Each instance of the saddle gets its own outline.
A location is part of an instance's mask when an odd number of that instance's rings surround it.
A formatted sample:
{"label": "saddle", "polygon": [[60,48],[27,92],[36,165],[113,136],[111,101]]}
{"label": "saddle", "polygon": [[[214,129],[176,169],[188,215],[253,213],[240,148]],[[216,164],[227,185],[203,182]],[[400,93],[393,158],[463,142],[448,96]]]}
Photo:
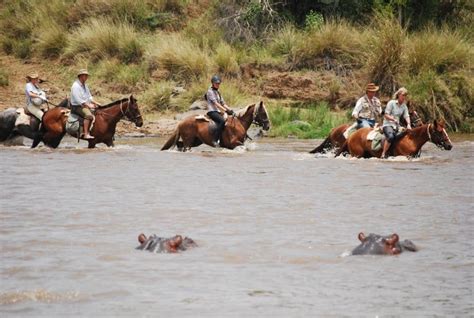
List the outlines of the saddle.
{"label": "saddle", "polygon": [[[376,152],[382,149],[384,143],[386,138],[383,132],[381,127],[377,127],[372,130],[371,130],[367,136],[367,140],[372,142],[371,146],[372,150],[372,151]],[[407,131],[404,127],[400,127],[400,129],[399,130],[395,136],[395,141],[400,139],[401,138],[406,135]]]}

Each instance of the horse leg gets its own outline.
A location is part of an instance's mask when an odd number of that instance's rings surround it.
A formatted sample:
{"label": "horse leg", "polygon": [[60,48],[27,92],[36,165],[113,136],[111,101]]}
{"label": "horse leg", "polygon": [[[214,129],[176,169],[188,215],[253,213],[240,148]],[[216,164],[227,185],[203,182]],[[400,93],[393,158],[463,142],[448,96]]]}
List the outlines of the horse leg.
{"label": "horse leg", "polygon": [[326,152],[326,150],[331,148],[332,146],[331,140],[329,135],[321,144],[309,152],[310,153],[312,154],[317,153],[322,153]]}
{"label": "horse leg", "polygon": [[336,154],[335,152],[335,157],[337,157],[348,152],[349,151],[348,147],[348,143],[346,140],[341,147],[337,149]]}
{"label": "horse leg", "polygon": [[95,140],[88,140],[88,148],[91,149],[95,148],[96,142]]}

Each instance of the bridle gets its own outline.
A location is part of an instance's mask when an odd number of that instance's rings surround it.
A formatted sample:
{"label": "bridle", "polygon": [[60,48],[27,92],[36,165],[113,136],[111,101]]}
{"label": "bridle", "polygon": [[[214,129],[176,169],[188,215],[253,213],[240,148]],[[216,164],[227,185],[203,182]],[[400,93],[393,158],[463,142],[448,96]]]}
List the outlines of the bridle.
{"label": "bridle", "polygon": [[[124,112],[122,105],[123,107],[123,100],[120,101],[120,106],[119,106],[122,116],[127,120],[131,122],[136,123],[138,119],[142,117],[141,113],[137,115],[130,112],[130,106],[132,102],[132,101],[129,97],[128,104],[128,108],[127,106],[125,111]],[[134,117],[131,116],[134,115]]]}
{"label": "bridle", "polygon": [[252,123],[262,127],[270,123],[270,120],[268,118],[264,119],[258,118],[258,113],[260,109],[260,104],[258,104],[255,108],[253,115],[253,118]]}
{"label": "bridle", "polygon": [[[440,141],[439,144],[434,141],[433,142],[431,131],[430,133],[430,128],[432,125],[433,124],[428,124],[427,129],[428,140],[434,144],[439,147],[443,147],[442,142],[443,144],[446,140],[447,141],[450,143],[451,143],[451,141],[445,129],[443,127],[442,134],[445,138]],[[436,130],[435,131],[436,133]]]}

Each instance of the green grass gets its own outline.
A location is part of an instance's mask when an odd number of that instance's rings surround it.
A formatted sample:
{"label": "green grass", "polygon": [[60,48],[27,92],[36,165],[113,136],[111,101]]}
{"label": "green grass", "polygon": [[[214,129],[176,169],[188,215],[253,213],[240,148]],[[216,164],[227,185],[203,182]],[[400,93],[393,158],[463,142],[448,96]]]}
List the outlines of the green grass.
{"label": "green grass", "polygon": [[306,108],[287,108],[279,106],[270,108],[269,113],[272,125],[272,129],[270,131],[270,136],[277,137],[294,137],[304,139],[324,138],[328,135],[331,129],[348,121],[348,119],[345,113],[341,113],[331,112],[328,105],[324,103],[313,104]]}
{"label": "green grass", "polygon": [[9,81],[8,74],[3,68],[0,68],[0,86],[4,87],[9,85]]}

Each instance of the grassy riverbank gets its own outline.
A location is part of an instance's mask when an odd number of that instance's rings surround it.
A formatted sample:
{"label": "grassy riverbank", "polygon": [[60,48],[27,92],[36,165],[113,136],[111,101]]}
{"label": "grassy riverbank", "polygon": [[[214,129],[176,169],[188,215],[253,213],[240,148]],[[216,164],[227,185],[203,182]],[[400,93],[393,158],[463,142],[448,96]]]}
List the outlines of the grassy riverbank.
{"label": "grassy riverbank", "polygon": [[[321,137],[333,126],[347,120],[344,115],[362,93],[366,82],[375,82],[381,86],[381,98],[386,102],[397,87],[406,86],[410,92],[410,99],[425,121],[445,117],[453,131],[471,131],[474,112],[473,40],[471,27],[473,8],[467,5],[460,7],[458,15],[437,23],[428,21],[422,25],[400,21],[395,7],[378,5],[363,12],[367,22],[363,23],[348,16],[344,19],[329,14],[308,10],[298,16],[276,3],[267,8],[262,1],[247,0],[238,5],[235,1],[187,0],[99,0],[92,2],[84,0],[51,0],[47,2],[36,0],[6,0],[0,11],[0,54],[10,57],[3,60],[34,64],[40,73],[47,73],[49,82],[55,85],[54,94],[64,96],[77,69],[87,67],[92,74],[90,84],[98,98],[109,99],[132,93],[137,96],[144,111],[150,114],[186,111],[193,102],[202,98],[212,74],[219,73],[224,79],[222,90],[227,102],[236,109],[263,98],[271,107],[270,112],[274,125],[273,136],[295,135],[301,138]],[[13,65],[0,64],[0,93],[8,97],[18,90],[18,76],[12,74]]]}

